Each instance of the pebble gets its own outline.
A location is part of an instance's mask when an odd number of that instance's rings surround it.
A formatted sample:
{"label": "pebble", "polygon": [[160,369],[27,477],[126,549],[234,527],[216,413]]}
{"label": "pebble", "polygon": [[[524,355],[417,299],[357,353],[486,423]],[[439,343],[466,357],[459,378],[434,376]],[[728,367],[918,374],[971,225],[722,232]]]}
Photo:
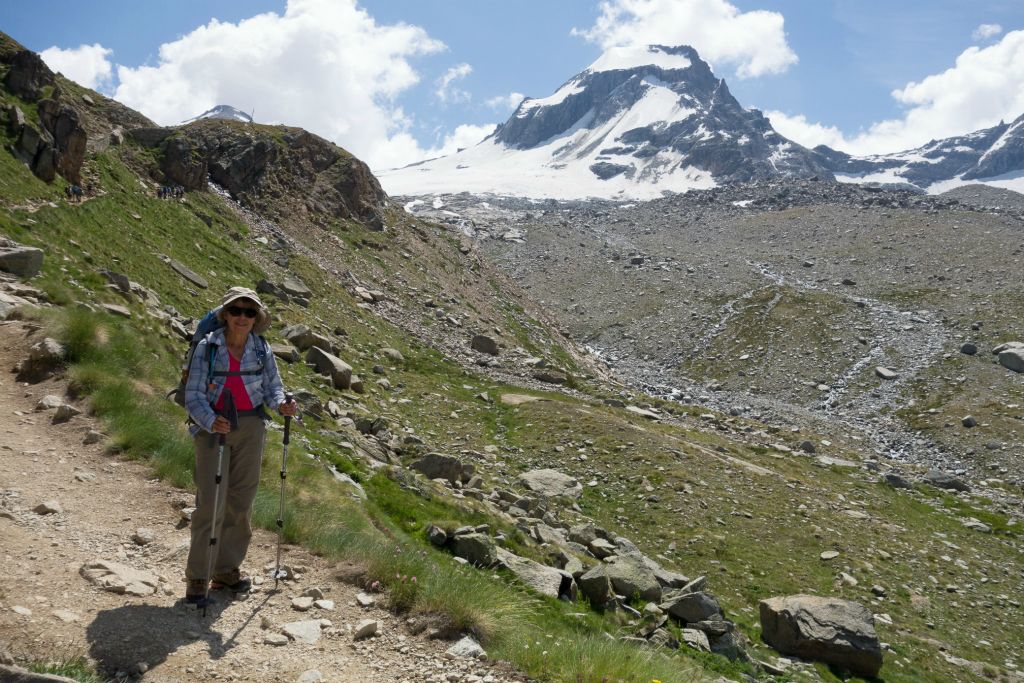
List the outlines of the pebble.
{"label": "pebble", "polygon": [[353,631],[353,640],[361,640],[369,637],[377,633],[379,624],[376,620],[369,619],[365,619],[356,624]]}
{"label": "pebble", "polygon": [[263,640],[264,644],[275,646],[284,646],[288,644],[289,640],[287,636],[279,633],[269,633],[264,635],[264,639]]}

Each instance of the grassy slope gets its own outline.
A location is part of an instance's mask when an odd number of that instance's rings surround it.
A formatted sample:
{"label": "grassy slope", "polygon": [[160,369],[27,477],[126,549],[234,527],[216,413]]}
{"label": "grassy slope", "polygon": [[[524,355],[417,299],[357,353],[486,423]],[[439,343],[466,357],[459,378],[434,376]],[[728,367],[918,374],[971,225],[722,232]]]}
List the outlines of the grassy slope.
{"label": "grassy slope", "polygon": [[[366,379],[382,345],[400,348],[408,362],[387,372],[398,391],[388,394],[369,381],[367,396],[334,396],[345,408],[387,415],[411,428],[437,449],[496,454],[476,461],[490,483],[503,484],[531,466],[555,466],[590,482],[580,506],[586,515],[634,540],[646,552],[690,575],[707,573],[728,614],[757,642],[757,599],[792,592],[831,594],[861,601],[892,616],[895,627],[878,626],[883,639],[893,645],[883,672],[887,681],[971,679],[972,672],[947,663],[940,650],[997,667],[1023,650],[1024,618],[1009,602],[1021,603],[1019,538],[995,517],[996,534],[969,532],[958,519],[966,514],[981,517],[966,501],[921,491],[908,494],[881,487],[869,475],[816,466],[810,458],[743,446],[688,419],[680,426],[653,424],[597,403],[558,395],[516,407],[480,402],[477,392],[519,391],[462,369],[357,304],[335,277],[297,254],[290,265],[315,292],[313,308],[278,307],[274,314],[280,323],[315,320],[322,329],[346,328],[345,356]],[[418,576],[419,589],[390,581],[397,604],[446,612],[455,623],[487,635],[492,652],[551,680],[600,680],[600,676],[687,681],[692,675],[688,659],[640,661],[631,648],[607,646],[599,634],[617,625],[595,616],[579,621],[567,614],[580,608],[536,599],[487,578],[487,574],[459,568],[423,543],[420,531],[434,521],[479,522],[470,501],[423,500],[350,458],[338,439],[311,420],[294,451],[298,463],[313,453],[366,481],[371,500],[363,509],[316,466],[295,466],[288,534],[333,557],[366,556],[370,577]],[[117,270],[155,290],[163,302],[195,315],[207,310],[227,281],[252,282],[275,269],[266,253],[245,239],[246,225],[216,196],[194,192],[182,203],[156,201],[118,157],[128,149],[106,154],[91,162],[107,194],[77,206],[45,206],[34,212],[14,207],[60,196],[60,189],[37,182],[6,152],[0,153],[1,233],[49,251],[39,283],[55,301],[125,301],[106,287],[99,269]],[[73,318],[64,333],[84,339],[76,378],[81,389],[95,392],[93,408],[112,417],[115,446],[144,458],[161,448],[143,436],[158,428],[179,446],[155,454],[157,467],[174,482],[188,485],[188,447],[182,436],[180,411],[155,397],[173,381],[182,345],[135,303],[131,322],[102,318],[101,332]],[[442,233],[428,234],[418,242],[417,265],[387,279],[396,295],[455,293],[459,266],[443,261],[453,252]],[[401,248],[374,249],[365,243],[389,240],[350,224],[337,233],[346,246],[335,255],[357,273],[382,275],[405,260]],[[177,259],[218,285],[195,293],[157,257],[160,252]],[[257,519],[272,525],[277,464],[267,457]],[[285,383],[329,395],[321,380],[302,366],[284,367]],[[759,476],[724,456],[730,454],[773,471]],[[701,663],[735,675],[738,669],[708,656]],[[817,560],[819,552],[834,548],[842,554],[831,564]],[[874,601],[869,588],[876,583],[888,589],[885,602]],[[859,579],[855,588],[837,581],[839,570]],[[485,311],[480,322],[512,326]],[[133,340],[147,339],[144,355],[132,350]],[[868,519],[854,519],[844,510],[867,512]],[[460,296],[467,305],[488,293]]]}

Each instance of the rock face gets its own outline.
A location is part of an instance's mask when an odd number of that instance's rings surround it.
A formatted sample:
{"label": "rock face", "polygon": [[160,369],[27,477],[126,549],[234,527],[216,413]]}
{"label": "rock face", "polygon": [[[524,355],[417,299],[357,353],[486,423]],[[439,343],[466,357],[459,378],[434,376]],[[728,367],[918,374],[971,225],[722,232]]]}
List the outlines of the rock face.
{"label": "rock face", "polygon": [[805,595],[796,595],[760,601],[760,619],[764,641],[782,653],[835,665],[869,678],[876,677],[882,665],[881,647],[874,628],[872,614],[867,608],[857,603],[836,599]]}
{"label": "rock face", "polygon": [[[383,229],[382,215],[386,195],[367,166],[330,142],[300,129],[275,127],[274,132],[244,121],[202,118],[177,129],[152,128],[131,130],[130,134],[139,143],[157,150],[161,155],[161,167],[166,175],[188,188],[199,189],[205,180],[204,167],[208,170],[209,177],[243,204],[272,215],[287,215],[287,208],[294,208],[297,214],[321,214],[326,217],[358,220],[374,230]],[[286,206],[293,198],[295,205]]]}

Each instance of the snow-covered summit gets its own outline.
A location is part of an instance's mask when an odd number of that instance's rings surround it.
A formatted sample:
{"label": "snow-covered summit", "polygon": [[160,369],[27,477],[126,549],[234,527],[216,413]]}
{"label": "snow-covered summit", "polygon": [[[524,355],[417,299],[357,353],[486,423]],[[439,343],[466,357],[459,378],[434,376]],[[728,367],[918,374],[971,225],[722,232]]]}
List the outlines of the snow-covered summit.
{"label": "snow-covered summit", "polygon": [[191,119],[184,121],[183,124],[191,123],[198,120],[207,118],[231,120],[251,123],[253,120],[250,115],[232,106],[222,104],[214,107]]}
{"label": "snow-covered summit", "polygon": [[457,154],[378,174],[386,190],[393,195],[467,191],[544,198],[654,198],[666,191],[682,192],[728,182],[783,176],[831,176],[812,152],[780,136],[758,110],[744,110],[694,49],[685,45],[611,49],[547,98],[526,98],[508,120],[482,142]]}
{"label": "snow-covered summit", "polygon": [[838,180],[849,182],[911,185],[932,193],[940,193],[964,184],[981,183],[1024,192],[1024,114],[1009,124],[1002,122],[995,126],[959,136],[932,141],[918,148],[896,153],[856,157],[821,146],[815,148],[815,153],[824,165],[834,172]]}

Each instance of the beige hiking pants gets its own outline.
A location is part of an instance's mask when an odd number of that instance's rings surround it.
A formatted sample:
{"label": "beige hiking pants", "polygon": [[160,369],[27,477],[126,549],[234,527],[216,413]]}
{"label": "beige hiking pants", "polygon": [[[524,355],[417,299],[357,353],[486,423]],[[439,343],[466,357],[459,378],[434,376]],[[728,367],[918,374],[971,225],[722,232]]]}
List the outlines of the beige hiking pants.
{"label": "beige hiking pants", "polygon": [[[246,555],[252,534],[251,515],[259,481],[266,429],[263,419],[258,416],[239,417],[239,428],[226,435],[219,495],[219,500],[216,504],[219,518],[216,522],[216,544],[212,567],[213,575],[225,574],[239,568]],[[191,545],[186,568],[186,579],[210,579],[207,575],[211,548],[210,543],[211,531],[214,527],[215,484],[218,455],[218,435],[201,432],[194,437],[196,460],[195,478],[197,489],[196,509],[191,518]]]}

